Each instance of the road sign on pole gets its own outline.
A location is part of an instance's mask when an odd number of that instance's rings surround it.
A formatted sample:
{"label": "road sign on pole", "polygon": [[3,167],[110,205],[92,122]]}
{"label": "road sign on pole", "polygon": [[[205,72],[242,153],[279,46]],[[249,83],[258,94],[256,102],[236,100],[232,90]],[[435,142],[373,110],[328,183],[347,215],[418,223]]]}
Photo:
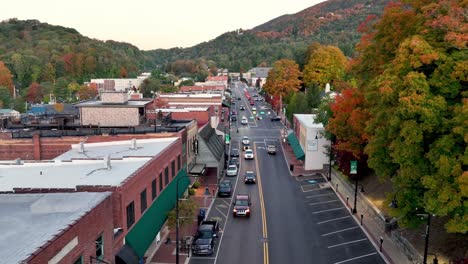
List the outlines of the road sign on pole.
{"label": "road sign on pole", "polygon": [[357,161],[353,160],[354,161],[350,161],[350,174],[357,174]]}

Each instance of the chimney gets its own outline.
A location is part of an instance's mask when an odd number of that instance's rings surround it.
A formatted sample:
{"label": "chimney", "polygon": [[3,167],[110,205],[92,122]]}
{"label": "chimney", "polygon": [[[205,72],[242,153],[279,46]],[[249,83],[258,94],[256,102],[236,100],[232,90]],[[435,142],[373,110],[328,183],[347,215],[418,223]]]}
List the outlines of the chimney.
{"label": "chimney", "polygon": [[81,154],[85,153],[84,146],[84,142],[80,142],[79,145],[79,153],[81,153]]}
{"label": "chimney", "polygon": [[111,170],[111,160],[110,155],[106,155],[104,158],[104,162],[107,170]]}
{"label": "chimney", "polygon": [[135,138],[131,140],[131,145],[130,149],[132,150],[136,150],[137,148],[136,142],[137,143]]}

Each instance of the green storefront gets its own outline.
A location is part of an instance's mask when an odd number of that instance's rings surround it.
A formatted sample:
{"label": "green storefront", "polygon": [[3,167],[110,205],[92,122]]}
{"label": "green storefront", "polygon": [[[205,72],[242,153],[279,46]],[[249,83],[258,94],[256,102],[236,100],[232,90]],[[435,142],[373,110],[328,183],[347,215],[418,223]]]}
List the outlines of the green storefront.
{"label": "green storefront", "polygon": [[175,207],[177,183],[178,185],[178,196],[180,199],[190,183],[190,180],[187,176],[186,170],[182,169],[177,175],[161,193],[127,235],[125,238],[126,244],[131,247],[141,259],[160,230],[167,218],[167,214]]}
{"label": "green storefront", "polygon": [[304,160],[305,158],[305,154],[299,142],[294,133],[290,133],[287,138],[288,141],[295,155],[298,160]]}

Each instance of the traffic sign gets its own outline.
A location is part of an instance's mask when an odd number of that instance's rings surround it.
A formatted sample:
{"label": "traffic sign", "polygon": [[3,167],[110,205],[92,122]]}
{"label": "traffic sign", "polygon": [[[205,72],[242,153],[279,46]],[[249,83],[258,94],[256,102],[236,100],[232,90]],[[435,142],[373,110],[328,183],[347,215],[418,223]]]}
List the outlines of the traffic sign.
{"label": "traffic sign", "polygon": [[357,161],[353,161],[355,160],[351,161],[350,162],[350,174],[357,174]]}

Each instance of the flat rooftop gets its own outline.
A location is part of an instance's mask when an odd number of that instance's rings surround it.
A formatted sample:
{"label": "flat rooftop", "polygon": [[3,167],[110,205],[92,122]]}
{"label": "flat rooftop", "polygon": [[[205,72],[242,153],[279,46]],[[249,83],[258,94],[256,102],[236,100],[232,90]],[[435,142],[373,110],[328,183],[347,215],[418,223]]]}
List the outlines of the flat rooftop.
{"label": "flat rooftop", "polygon": [[27,258],[46,243],[85,215],[109,196],[111,192],[90,193],[84,192],[82,193],[58,193],[36,194],[0,194],[0,257],[2,263],[20,263]]}
{"label": "flat rooftop", "polygon": [[72,149],[54,159],[55,160],[89,159],[102,159],[108,155],[110,155],[112,159],[118,159],[130,157],[153,157],[157,155],[178,139],[175,137],[170,137],[166,138],[140,139],[134,141],[132,140],[93,143],[83,143],[83,151],[82,153],[80,144],[76,144],[72,145]]}
{"label": "flat rooftop", "polygon": [[322,123],[314,123],[316,116],[317,115],[311,114],[294,114],[294,115],[300,123],[304,126],[308,128],[321,129],[323,129],[324,128]]}
{"label": "flat rooftop", "polygon": [[151,100],[137,100],[133,101],[131,100],[127,101],[124,103],[112,103],[95,100],[88,100],[90,101],[86,101],[74,104],[77,107],[110,107],[114,108],[123,107],[129,108],[127,107],[143,107],[148,104],[151,103]]}
{"label": "flat rooftop", "polygon": [[61,188],[76,189],[76,186],[81,185],[87,186],[91,185],[120,186],[122,182],[147,163],[152,158],[126,158],[119,160],[110,160],[111,167],[109,171],[104,160],[81,160],[46,162],[25,163],[18,165],[0,165],[0,192],[14,191],[14,188],[34,188],[57,189]]}

